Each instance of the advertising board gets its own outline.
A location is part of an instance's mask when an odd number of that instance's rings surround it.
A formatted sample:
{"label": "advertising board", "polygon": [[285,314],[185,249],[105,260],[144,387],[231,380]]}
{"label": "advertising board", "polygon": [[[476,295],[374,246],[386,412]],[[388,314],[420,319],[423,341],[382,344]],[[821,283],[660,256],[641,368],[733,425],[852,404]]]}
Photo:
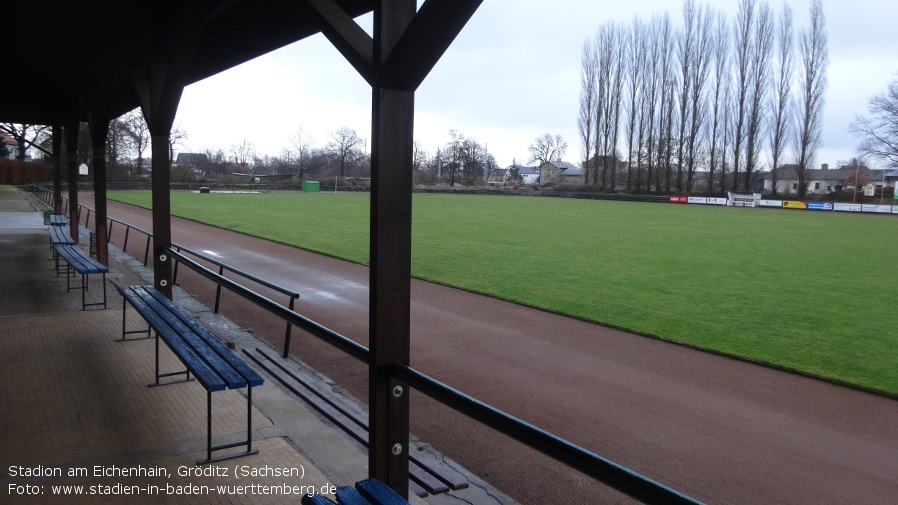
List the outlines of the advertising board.
{"label": "advertising board", "polygon": [[669,199],[670,203],[677,203],[684,204],[688,203],[688,197],[684,196],[670,196]]}
{"label": "advertising board", "polygon": [[830,211],[834,210],[834,204],[831,202],[822,202],[808,201],[807,204],[807,209],[812,210],[819,210]]}
{"label": "advertising board", "polygon": [[861,211],[863,212],[878,213],[892,213],[892,209],[891,206],[884,205],[864,204],[863,203]]}
{"label": "advertising board", "polygon": [[856,212],[860,212],[862,207],[861,204],[845,203],[834,203],[834,211]]}
{"label": "advertising board", "polygon": [[788,201],[783,201],[783,208],[803,209],[807,209],[807,203],[803,201],[790,201],[786,200]]}
{"label": "advertising board", "polygon": [[782,207],[784,203],[780,200],[769,200],[763,199],[759,201],[759,205],[762,207]]}
{"label": "advertising board", "polygon": [[690,196],[689,198],[688,196],[688,203],[691,204],[706,204],[707,202],[707,198],[705,197],[694,197]]}
{"label": "advertising board", "polygon": [[710,197],[708,198],[707,199],[707,204],[714,205],[719,205],[726,206],[728,202],[728,198],[714,197]]}

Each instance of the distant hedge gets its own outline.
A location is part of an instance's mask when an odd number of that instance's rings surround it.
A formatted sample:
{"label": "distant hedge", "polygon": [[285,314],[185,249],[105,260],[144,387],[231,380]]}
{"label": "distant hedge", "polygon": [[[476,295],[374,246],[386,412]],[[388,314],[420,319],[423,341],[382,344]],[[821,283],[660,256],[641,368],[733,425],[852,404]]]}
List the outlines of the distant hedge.
{"label": "distant hedge", "polygon": [[41,162],[23,162],[15,160],[5,159],[0,159],[0,184],[17,185],[44,182],[48,182],[51,180],[53,167],[49,164]]}

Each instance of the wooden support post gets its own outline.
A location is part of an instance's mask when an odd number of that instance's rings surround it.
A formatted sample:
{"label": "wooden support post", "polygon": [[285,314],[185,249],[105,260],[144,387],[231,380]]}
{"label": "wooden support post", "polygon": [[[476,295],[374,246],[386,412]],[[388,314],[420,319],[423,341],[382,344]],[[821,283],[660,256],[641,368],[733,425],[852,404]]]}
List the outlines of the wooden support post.
{"label": "wooden support post", "polygon": [[152,180],[153,241],[154,286],[168,298],[172,299],[172,259],[163,251],[171,245],[170,181],[170,173],[168,149],[169,145],[169,133],[152,134],[152,163],[153,169]]}
{"label": "wooden support post", "polygon": [[108,114],[99,113],[95,110],[91,110],[89,124],[93,150],[93,165],[95,201],[95,234],[97,249],[97,260],[102,264],[108,267],[107,213],[106,148],[109,120]]}
{"label": "wooden support post", "polygon": [[78,172],[77,151],[80,123],[77,119],[70,119],[66,121],[65,130],[66,156],[69,201],[70,235],[76,243],[79,241],[78,203]]}
{"label": "wooden support post", "polygon": [[196,50],[197,36],[201,29],[197,20],[198,1],[186,1],[181,5],[182,11],[177,23],[178,30],[171,44],[163,50],[150,49],[146,55],[146,63],[134,68],[134,84],[139,97],[144,117],[151,133],[152,145],[152,190],[154,287],[170,299],[172,298],[173,262],[166,250],[171,246],[170,177],[169,141],[171,129]]}
{"label": "wooden support post", "polygon": [[[387,368],[394,363],[410,364],[410,312],[412,180],[414,92],[382,88],[376,82],[372,92],[372,165],[370,283],[370,322],[369,405],[370,409],[369,474],[386,484],[403,497],[408,498],[409,425],[409,389],[391,377]],[[416,9],[415,0],[382,2],[375,12],[374,52],[376,64],[384,61],[414,16]]]}
{"label": "wooden support post", "polygon": [[53,125],[52,134],[53,164],[54,169],[53,178],[53,213],[59,215],[63,215],[62,183],[62,170],[63,162],[62,153],[63,131],[62,123],[58,122]]}

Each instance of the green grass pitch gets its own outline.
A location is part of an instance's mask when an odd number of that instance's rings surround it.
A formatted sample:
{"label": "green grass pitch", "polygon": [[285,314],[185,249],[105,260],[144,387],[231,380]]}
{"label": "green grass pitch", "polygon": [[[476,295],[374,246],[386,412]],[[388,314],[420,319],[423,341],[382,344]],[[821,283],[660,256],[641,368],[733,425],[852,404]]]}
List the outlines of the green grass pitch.
{"label": "green grass pitch", "polygon": [[[898,219],[892,216],[541,198],[431,194],[415,194],[413,206],[413,275],[419,277],[589,320],[898,395],[898,284],[894,259],[898,246]],[[257,195],[173,193],[171,201],[173,214],[363,263],[368,259],[369,195],[278,192]],[[109,197],[149,207],[149,192],[116,192]]]}

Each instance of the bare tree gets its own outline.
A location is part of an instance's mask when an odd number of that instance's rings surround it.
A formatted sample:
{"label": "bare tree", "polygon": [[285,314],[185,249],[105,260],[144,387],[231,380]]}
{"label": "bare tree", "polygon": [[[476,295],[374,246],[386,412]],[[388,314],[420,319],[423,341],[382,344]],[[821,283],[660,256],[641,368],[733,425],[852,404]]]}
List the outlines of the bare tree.
{"label": "bare tree", "polygon": [[178,125],[171,130],[169,137],[169,162],[172,166],[174,163],[174,158],[175,148],[182,145],[187,138],[187,133]]}
{"label": "bare tree", "polygon": [[256,152],[252,141],[245,138],[240,143],[230,146],[229,153],[233,158],[235,163],[242,165],[246,168],[250,160],[256,158]]}
{"label": "bare tree", "polygon": [[825,92],[827,85],[827,72],[828,60],[827,36],[823,11],[820,0],[812,0],[810,8],[810,24],[799,36],[800,59],[799,76],[798,144],[797,169],[799,198],[803,198],[807,191],[806,171],[813,162],[814,156],[819,145],[822,127]]}
{"label": "bare tree", "polygon": [[290,136],[290,140],[295,156],[295,160],[299,170],[298,177],[302,181],[305,175],[306,166],[312,155],[313,136],[305,130],[303,125],[300,124],[297,131]]}
{"label": "bare tree", "polygon": [[767,2],[761,2],[757,12],[757,21],[755,25],[751,59],[750,107],[746,132],[747,137],[746,142],[744,192],[749,192],[761,144],[762,131],[767,113],[767,97],[770,87],[770,58],[774,41],[774,23],[771,11]]}
{"label": "bare tree", "polygon": [[736,78],[734,94],[735,103],[732,129],[733,168],[732,191],[738,191],[740,164],[742,157],[743,144],[746,134],[746,125],[748,118],[752,48],[752,36],[754,24],[755,0],[740,0],[734,27]]}
{"label": "bare tree", "polygon": [[532,162],[537,161],[541,164],[550,161],[560,161],[564,155],[568,147],[567,142],[559,135],[552,136],[551,134],[546,133],[541,136],[537,137],[529,147],[529,151],[531,155],[530,160]]}
{"label": "bare tree", "polygon": [[141,176],[144,163],[143,154],[151,146],[151,135],[142,112],[139,108],[131,111],[121,117],[122,124],[125,130],[125,136],[128,142],[129,150],[135,155],[137,167],[137,175]]}
{"label": "bare tree", "polygon": [[627,39],[627,55],[626,82],[629,95],[629,100],[626,105],[627,121],[626,133],[628,156],[627,181],[627,191],[631,192],[634,186],[638,192],[638,175],[639,165],[636,163],[636,178],[633,173],[634,166],[633,162],[634,156],[640,149],[637,139],[637,128],[642,111],[641,102],[641,95],[643,76],[643,64],[646,54],[646,43],[645,28],[641,20],[635,17]]}
{"label": "bare tree", "polygon": [[706,118],[708,109],[706,84],[710,72],[714,37],[713,29],[714,13],[709,7],[699,8],[697,21],[698,23],[694,55],[692,59],[693,70],[691,74],[691,123],[687,143],[687,171],[686,192],[692,192],[693,186],[693,179],[697,164],[698,152],[700,148],[700,137]]}
{"label": "bare tree", "polygon": [[647,136],[644,146],[646,158],[645,166],[646,170],[645,185],[646,191],[651,191],[653,187],[657,192],[660,188],[662,168],[669,166],[670,140],[671,129],[667,125],[671,125],[676,77],[673,63],[675,36],[669,16],[665,12],[665,16],[653,16],[649,33],[651,38],[648,44],[648,54],[646,60],[644,115],[647,128]]}
{"label": "bare tree", "polygon": [[772,169],[770,173],[773,195],[776,196],[778,191],[778,169],[792,131],[792,103],[791,99],[794,70],[794,47],[793,16],[792,11],[788,4],[784,4],[777,33],[777,39],[778,57],[776,62],[773,93],[771,100],[772,124],[770,130],[770,145],[772,165]]}
{"label": "bare tree", "polygon": [[579,98],[578,131],[585,161],[583,168],[587,172],[586,180],[595,169],[595,166],[589,166],[592,162],[593,152],[595,119],[594,117],[597,112],[596,86],[597,76],[597,66],[595,45],[588,39],[583,45],[581,57],[581,88]]}
{"label": "bare tree", "polygon": [[697,35],[697,19],[701,14],[700,10],[697,11],[693,0],[685,0],[683,7],[684,26],[682,30],[677,33],[677,58],[679,65],[679,75],[680,91],[678,99],[679,109],[679,126],[677,134],[677,166],[676,191],[681,194],[683,179],[682,174],[685,163],[685,154],[684,150],[688,135],[686,128],[691,113],[689,106],[691,102],[690,97],[692,78],[692,73],[696,70],[693,61]]}
{"label": "bare tree", "polygon": [[360,153],[359,147],[364,142],[357,134],[354,129],[347,127],[342,127],[336,132],[331,134],[332,141],[329,145],[330,152],[339,160],[340,168],[340,178],[345,177],[345,167],[347,163],[353,161]]}
{"label": "bare tree", "polygon": [[858,149],[861,154],[884,160],[891,166],[898,166],[898,78],[889,83],[887,90],[871,99],[868,107],[869,117],[857,116],[848,129],[861,140]]}
{"label": "bare tree", "polygon": [[[730,41],[728,24],[724,13],[718,13],[714,34],[713,52],[714,74],[714,83],[710,98],[711,114],[711,129],[709,143],[709,173],[708,177],[709,185],[709,194],[713,193],[714,175],[719,165],[726,155],[726,149],[721,147],[725,135],[727,122],[724,116],[728,101],[727,94],[731,80],[729,60],[730,48]],[[724,187],[722,182],[720,188]]]}
{"label": "bare tree", "polygon": [[[598,32],[595,43],[595,51],[597,63],[596,93],[595,132],[595,166],[592,174],[593,184],[600,181],[603,189],[607,189],[609,168],[616,167],[617,144],[620,119],[621,94],[623,85],[623,33],[614,23],[606,23]],[[615,183],[614,168],[611,172],[611,185],[613,190]]]}
{"label": "bare tree", "polygon": [[39,150],[48,156],[54,155],[41,146],[49,136],[52,131],[51,127],[43,125],[8,123],[0,123],[0,131],[8,134],[16,141],[18,148],[16,159],[23,162],[26,158],[27,149],[33,147]]}

